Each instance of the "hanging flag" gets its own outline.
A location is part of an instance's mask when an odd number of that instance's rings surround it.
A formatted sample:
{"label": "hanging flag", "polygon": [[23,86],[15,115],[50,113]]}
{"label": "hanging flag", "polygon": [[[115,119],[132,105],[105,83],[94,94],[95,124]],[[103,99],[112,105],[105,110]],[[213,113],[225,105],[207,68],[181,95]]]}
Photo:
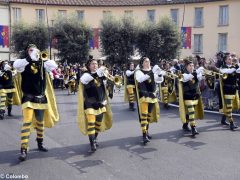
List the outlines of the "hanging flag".
{"label": "hanging flag", "polygon": [[182,27],[181,30],[182,47],[182,48],[187,49],[191,49],[191,37],[192,31],[191,27]]}
{"label": "hanging flag", "polygon": [[9,27],[8,26],[4,26],[0,25],[0,46],[4,47],[2,48],[7,47],[8,49],[9,45]]}
{"label": "hanging flag", "polygon": [[100,28],[93,28],[92,31],[93,29],[93,34],[92,39],[89,40],[89,44],[90,48],[95,49],[95,48],[99,49],[99,43],[100,39],[99,34]]}
{"label": "hanging flag", "polygon": [[95,28],[94,31],[94,48],[100,49],[99,48],[99,28]]}

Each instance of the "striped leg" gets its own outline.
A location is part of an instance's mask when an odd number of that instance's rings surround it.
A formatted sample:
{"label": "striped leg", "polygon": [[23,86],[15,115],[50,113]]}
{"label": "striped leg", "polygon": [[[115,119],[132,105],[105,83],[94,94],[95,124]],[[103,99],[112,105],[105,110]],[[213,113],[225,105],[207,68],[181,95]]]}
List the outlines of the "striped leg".
{"label": "striped leg", "polygon": [[6,94],[5,93],[1,93],[0,102],[0,119],[3,119],[4,117],[5,110],[6,104]]}
{"label": "striped leg", "polygon": [[143,101],[140,105],[141,109],[141,123],[142,133],[146,133],[147,131],[147,127],[148,123],[147,119],[148,115],[148,103],[144,102]]}
{"label": "striped leg", "polygon": [[12,116],[11,111],[12,111],[13,99],[13,93],[8,93],[7,96],[7,100],[8,112],[8,116]]}
{"label": "striped leg", "polygon": [[44,110],[34,110],[35,116],[37,121],[36,122],[36,127],[37,137],[36,139],[38,146],[39,151],[47,152],[48,151],[47,148],[46,149],[43,145],[44,129],[44,119],[43,121],[44,114]]}
{"label": "striped leg", "polygon": [[32,122],[33,116],[33,114],[34,110],[30,108],[26,108],[24,109],[23,110],[23,124],[21,130],[21,149],[27,150],[29,147],[29,139],[31,132],[30,130]]}
{"label": "striped leg", "polygon": [[129,109],[133,111],[135,110],[134,105],[134,96],[135,98],[134,92],[134,88],[132,87],[128,87],[127,90],[128,90],[129,98]]}
{"label": "striped leg", "polygon": [[190,126],[196,126],[195,117],[195,113],[194,106],[192,105],[187,105],[188,117],[189,123],[190,121]]}
{"label": "striped leg", "polygon": [[165,87],[163,89],[163,102],[164,104],[168,104],[168,89],[169,88]]}
{"label": "striped leg", "polygon": [[97,115],[96,117],[95,128],[95,133],[96,131],[95,135],[96,134],[100,132],[100,128],[102,123],[103,114],[99,114],[101,115]]}
{"label": "striped leg", "polygon": [[87,119],[87,129],[90,143],[91,149],[92,152],[96,151],[96,146],[95,137],[96,129],[95,131],[96,116],[92,114],[88,114],[86,115]]}
{"label": "striped leg", "polygon": [[141,104],[140,102],[141,114],[141,125],[143,136],[143,144],[146,145],[148,141],[149,142],[150,142],[147,136],[147,132],[148,120],[148,103],[146,102],[142,102]]}
{"label": "striped leg", "polygon": [[225,98],[226,110],[224,113],[227,118],[231,124],[233,122],[232,111],[233,107],[232,103],[232,99],[229,99]]}

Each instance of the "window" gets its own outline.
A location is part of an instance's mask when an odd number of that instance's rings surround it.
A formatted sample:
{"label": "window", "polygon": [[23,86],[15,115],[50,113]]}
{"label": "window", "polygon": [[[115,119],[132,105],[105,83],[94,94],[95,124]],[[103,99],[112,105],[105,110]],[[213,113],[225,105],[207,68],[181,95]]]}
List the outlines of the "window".
{"label": "window", "polygon": [[44,23],[45,19],[45,13],[44,9],[36,9],[36,14],[37,22],[40,23]]}
{"label": "window", "polygon": [[111,11],[103,11],[103,18],[105,18],[109,16],[111,16]]}
{"label": "window", "polygon": [[202,27],[203,25],[203,8],[195,8],[195,22],[194,23],[195,27]]}
{"label": "window", "polygon": [[124,12],[125,16],[130,17],[134,16],[133,15],[133,11],[131,10],[125,10]]}
{"label": "window", "polygon": [[148,21],[153,22],[155,21],[155,10],[147,10],[147,15]]}
{"label": "window", "polygon": [[218,51],[227,51],[227,33],[219,33],[218,37],[219,35],[218,40]]}
{"label": "window", "polygon": [[13,8],[13,21],[14,23],[18,23],[21,19],[21,8]]}
{"label": "window", "polygon": [[201,34],[195,34],[194,37],[194,53],[202,53],[203,51],[203,35]]}
{"label": "window", "polygon": [[83,10],[79,10],[78,12],[77,10],[77,16],[78,20],[82,22],[84,19],[84,11]]}
{"label": "window", "polygon": [[65,17],[67,15],[67,11],[65,10],[58,10],[58,15],[61,17]]}
{"label": "window", "polygon": [[220,26],[224,26],[228,25],[229,17],[229,10],[228,6],[220,6],[219,11],[219,24]]}
{"label": "window", "polygon": [[179,18],[178,20],[179,16],[178,18],[179,14],[179,10],[177,9],[171,9],[171,18],[176,25],[178,25],[178,24]]}

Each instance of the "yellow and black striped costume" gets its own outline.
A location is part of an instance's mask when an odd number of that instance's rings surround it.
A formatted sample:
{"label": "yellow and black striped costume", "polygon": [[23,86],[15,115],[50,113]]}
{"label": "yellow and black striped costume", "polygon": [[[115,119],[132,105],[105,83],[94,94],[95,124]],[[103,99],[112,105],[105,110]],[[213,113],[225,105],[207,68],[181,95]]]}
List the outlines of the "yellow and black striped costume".
{"label": "yellow and black striped costume", "polygon": [[134,103],[136,100],[135,94],[136,94],[135,84],[134,75],[134,70],[127,70],[126,73],[125,79],[124,96],[125,102],[129,102],[129,106],[130,110],[134,110]]}
{"label": "yellow and black striped costume", "polygon": [[[223,65],[220,69],[220,72],[225,73],[225,71],[227,75],[226,79],[222,79],[224,78],[220,77],[220,88],[221,94],[220,101],[222,101],[222,109],[219,111],[224,113],[230,123],[230,127],[233,131],[234,128],[231,128],[231,123],[233,126],[233,120],[234,122],[232,115],[232,111],[235,110],[239,109],[239,101],[238,86],[236,70],[240,68],[239,67],[238,65],[232,66]],[[231,70],[232,68],[234,72],[230,73],[228,73],[228,70],[232,71]]]}
{"label": "yellow and black striped costume", "polygon": [[[88,135],[89,137],[90,143],[96,143],[95,142],[99,132],[104,131],[111,128],[112,124],[112,116],[111,109],[109,104],[105,86],[103,80],[105,79],[104,77],[100,77],[95,73],[85,72],[80,79],[79,89],[78,94],[78,123],[80,130],[84,135]],[[89,80],[85,80],[89,78],[91,79]]]}
{"label": "yellow and black striped costume", "polygon": [[[156,96],[156,86],[154,76],[152,70],[147,71],[141,70],[137,70],[135,74],[136,91],[137,97],[137,101],[139,108],[139,112],[141,128],[143,135],[143,138],[145,138],[144,136],[148,134],[149,124],[153,122],[157,122],[159,119],[160,115],[160,111],[158,102],[158,98]],[[142,81],[141,79],[147,75],[151,77]]]}
{"label": "yellow and black striped costume", "polygon": [[[191,128],[195,128],[196,124],[196,119],[202,119],[203,117],[203,105],[200,92],[199,86],[199,82],[196,71],[195,71],[191,74],[193,75],[193,79],[185,82],[182,81],[184,80],[179,80],[179,109],[180,117],[183,123],[187,125],[189,122],[191,127]],[[185,75],[186,73],[188,75],[192,73],[185,72]]]}
{"label": "yellow and black striped costume", "polygon": [[0,105],[1,117],[3,118],[5,112],[5,108],[7,105],[8,109],[8,114],[10,117],[13,103],[13,93],[16,91],[14,86],[12,72],[9,70],[6,71],[4,70],[1,71],[0,82],[0,92],[1,100]]}

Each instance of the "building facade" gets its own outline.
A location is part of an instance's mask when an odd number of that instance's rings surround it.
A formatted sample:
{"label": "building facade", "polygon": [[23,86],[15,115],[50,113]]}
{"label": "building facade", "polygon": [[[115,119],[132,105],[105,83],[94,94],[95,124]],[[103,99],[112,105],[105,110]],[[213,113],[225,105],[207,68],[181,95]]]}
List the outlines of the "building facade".
{"label": "building facade", "polygon": [[7,3],[1,2],[0,3],[0,60],[8,60],[9,58],[9,49],[10,45],[9,40],[10,22],[9,7]]}
{"label": "building facade", "polygon": [[[146,20],[149,21],[158,21],[165,16],[172,18],[183,35],[182,37],[183,47],[180,53],[182,58],[194,54],[198,54],[210,58],[214,56],[217,51],[230,51],[240,55],[240,46],[239,48],[240,36],[239,30],[240,24],[240,13],[239,9],[240,5],[240,0],[158,0],[154,1],[142,0],[114,0],[110,1],[106,0],[98,1],[99,0],[87,1],[75,0],[63,1],[57,0],[53,1],[25,0],[9,0],[10,14],[10,21],[12,25],[21,21],[29,23],[47,23],[47,18],[51,27],[59,16],[66,16],[75,14],[78,17],[79,21],[84,21],[93,28],[99,28],[101,20],[107,15],[110,14],[117,17],[121,17],[125,15],[132,16],[136,21],[140,23]],[[96,48],[92,50],[92,54],[97,58],[101,57],[100,48]]]}

